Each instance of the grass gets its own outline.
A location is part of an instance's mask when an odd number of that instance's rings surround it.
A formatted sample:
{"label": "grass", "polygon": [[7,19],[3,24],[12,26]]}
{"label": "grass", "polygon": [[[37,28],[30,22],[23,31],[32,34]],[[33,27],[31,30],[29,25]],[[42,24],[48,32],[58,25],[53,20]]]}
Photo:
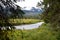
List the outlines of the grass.
{"label": "grass", "polygon": [[[54,33],[49,29],[51,28],[47,27],[47,24],[43,24],[40,28],[36,29],[28,30],[14,30],[11,32],[12,31],[8,31],[8,36],[10,39],[11,40],[58,40],[56,39],[56,35],[54,35]],[[11,37],[11,35],[12,35],[12,36]]]}
{"label": "grass", "polygon": [[39,22],[41,22],[41,20],[37,19],[9,19],[9,22],[14,25],[18,25],[25,24],[31,24]]}

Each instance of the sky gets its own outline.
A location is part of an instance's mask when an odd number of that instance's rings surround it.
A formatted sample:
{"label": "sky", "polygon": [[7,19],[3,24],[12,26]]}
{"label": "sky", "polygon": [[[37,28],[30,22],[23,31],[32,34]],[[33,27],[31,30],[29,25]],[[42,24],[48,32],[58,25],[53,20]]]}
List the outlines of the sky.
{"label": "sky", "polygon": [[15,3],[18,5],[21,7],[23,8],[21,9],[29,10],[33,7],[38,8],[36,6],[38,2],[42,1],[44,0],[24,0],[26,1],[22,1]]}

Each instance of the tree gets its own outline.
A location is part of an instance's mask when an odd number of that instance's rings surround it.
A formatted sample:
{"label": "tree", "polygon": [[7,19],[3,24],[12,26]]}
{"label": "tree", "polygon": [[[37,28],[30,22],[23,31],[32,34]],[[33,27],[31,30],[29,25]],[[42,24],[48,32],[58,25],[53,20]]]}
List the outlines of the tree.
{"label": "tree", "polygon": [[59,34],[54,33],[57,35],[58,35],[57,38],[57,40],[60,40],[60,0],[43,0],[45,1],[41,3],[44,5],[44,11],[42,15],[41,14],[43,21],[44,19],[45,23],[49,23],[51,28],[52,28],[53,32],[54,32],[54,31],[58,33]]}
{"label": "tree", "polygon": [[[18,17],[21,18],[23,16],[24,13],[18,5],[15,4],[17,2],[17,0],[0,0],[0,40],[9,40],[9,37],[8,37],[8,31],[11,31],[12,34],[13,25],[11,23],[9,23],[9,20],[10,18],[17,18]],[[19,17],[20,16],[20,17]]]}
{"label": "tree", "polygon": [[0,0],[0,27],[7,27],[8,25],[8,29],[10,26],[12,28],[13,25],[9,23],[8,19],[9,21],[9,18],[16,18],[20,16],[21,18],[24,13],[19,6],[15,4],[17,1],[18,0]]}
{"label": "tree", "polygon": [[50,23],[54,30],[56,30],[60,29],[60,0],[44,0],[43,5],[46,5],[44,7],[44,11],[42,15],[42,17],[46,23]]}

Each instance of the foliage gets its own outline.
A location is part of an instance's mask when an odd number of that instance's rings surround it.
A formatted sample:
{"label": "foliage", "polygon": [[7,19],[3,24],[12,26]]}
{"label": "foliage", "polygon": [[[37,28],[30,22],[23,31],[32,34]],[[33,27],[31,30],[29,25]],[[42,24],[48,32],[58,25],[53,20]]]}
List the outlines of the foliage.
{"label": "foliage", "polygon": [[9,24],[9,19],[12,18],[19,18],[17,17],[21,18],[21,17],[24,13],[20,8],[19,6],[15,4],[17,1],[18,0],[0,0],[0,40],[9,40],[9,39],[8,35],[7,37],[8,31],[12,31],[13,27],[14,28],[12,24],[10,22]]}
{"label": "foliage", "polygon": [[7,38],[8,36],[10,40],[58,40],[56,38],[56,34],[55,36],[54,32],[52,32],[48,26],[46,25],[48,24],[43,24],[42,26],[37,29],[27,30],[18,30],[8,31]]}
{"label": "foliage", "polygon": [[58,30],[56,29],[60,28],[60,0],[44,0],[43,4],[45,5],[44,10],[45,10],[42,15],[42,17],[46,23],[50,23],[51,25],[54,29],[54,30]]}
{"label": "foliage", "polygon": [[[16,18],[20,16],[21,17],[23,13],[24,15],[24,13],[20,8],[19,6],[14,3],[18,0],[0,0],[0,21],[1,19],[0,23],[0,27],[1,27],[5,26],[3,27],[10,26],[11,27],[13,25],[8,22],[9,18]],[[2,21],[2,22],[1,23],[1,21]]]}
{"label": "foliage", "polygon": [[42,19],[47,23],[50,23],[50,28],[52,28],[52,30],[56,31],[58,33],[57,40],[60,40],[60,0],[44,0],[43,4],[44,6],[45,4],[44,9],[45,10],[42,15]]}

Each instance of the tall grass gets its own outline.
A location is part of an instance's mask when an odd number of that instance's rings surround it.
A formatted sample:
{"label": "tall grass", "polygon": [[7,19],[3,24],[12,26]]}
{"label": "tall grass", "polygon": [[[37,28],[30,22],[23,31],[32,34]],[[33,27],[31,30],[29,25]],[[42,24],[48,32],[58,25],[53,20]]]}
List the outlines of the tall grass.
{"label": "tall grass", "polygon": [[30,24],[40,22],[42,20],[36,19],[9,19],[9,22],[14,25],[18,25],[25,24]]}

